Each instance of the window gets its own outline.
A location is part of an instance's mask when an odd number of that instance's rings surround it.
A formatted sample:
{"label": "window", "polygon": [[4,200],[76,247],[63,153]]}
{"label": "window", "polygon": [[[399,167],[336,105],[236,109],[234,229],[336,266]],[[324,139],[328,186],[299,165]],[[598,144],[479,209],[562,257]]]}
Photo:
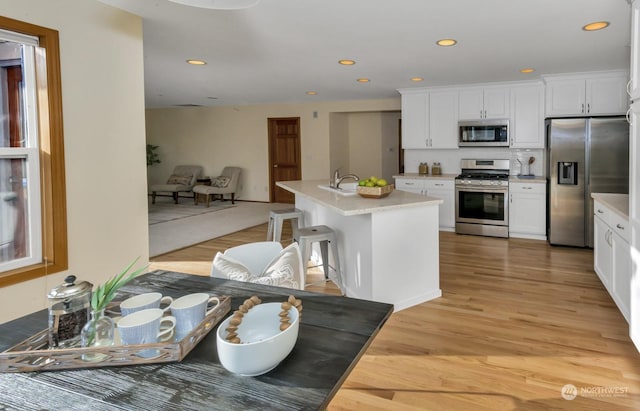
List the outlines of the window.
{"label": "window", "polygon": [[57,31],[6,18],[0,16],[0,261],[0,286],[5,286],[67,269],[66,202],[65,193],[60,72],[58,36]]}

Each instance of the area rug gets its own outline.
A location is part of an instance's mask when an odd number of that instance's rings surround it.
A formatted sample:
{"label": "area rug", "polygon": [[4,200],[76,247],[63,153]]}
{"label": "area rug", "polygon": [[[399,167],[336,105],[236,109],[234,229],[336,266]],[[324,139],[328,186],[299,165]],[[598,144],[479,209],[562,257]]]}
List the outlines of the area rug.
{"label": "area rug", "polygon": [[150,225],[171,221],[203,214],[210,213],[234,207],[236,206],[229,203],[212,202],[208,208],[205,204],[194,205],[193,203],[180,203],[176,204],[172,201],[169,203],[156,201],[156,204],[149,204],[148,217]]}

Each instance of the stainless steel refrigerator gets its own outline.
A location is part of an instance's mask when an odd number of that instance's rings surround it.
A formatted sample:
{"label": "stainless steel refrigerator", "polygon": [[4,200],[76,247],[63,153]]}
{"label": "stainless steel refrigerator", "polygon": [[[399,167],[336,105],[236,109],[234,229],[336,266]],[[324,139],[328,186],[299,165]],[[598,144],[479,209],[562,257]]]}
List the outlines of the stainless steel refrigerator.
{"label": "stainless steel refrigerator", "polygon": [[546,119],[548,192],[547,199],[547,234],[550,244],[593,248],[593,201],[590,193],[629,193],[629,126],[624,116],[616,117]]}

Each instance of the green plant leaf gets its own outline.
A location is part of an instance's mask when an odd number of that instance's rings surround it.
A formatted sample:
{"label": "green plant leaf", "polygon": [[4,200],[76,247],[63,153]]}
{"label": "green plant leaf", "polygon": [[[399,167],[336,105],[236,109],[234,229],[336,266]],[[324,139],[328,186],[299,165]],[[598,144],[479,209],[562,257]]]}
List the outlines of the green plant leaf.
{"label": "green plant leaf", "polygon": [[128,273],[139,259],[141,257],[138,257],[121,272],[117,275],[111,278],[104,283],[96,288],[91,299],[91,304],[92,310],[97,311],[105,309],[106,307],[112,300],[119,288],[123,286],[145,270],[149,265],[140,268],[131,273]]}

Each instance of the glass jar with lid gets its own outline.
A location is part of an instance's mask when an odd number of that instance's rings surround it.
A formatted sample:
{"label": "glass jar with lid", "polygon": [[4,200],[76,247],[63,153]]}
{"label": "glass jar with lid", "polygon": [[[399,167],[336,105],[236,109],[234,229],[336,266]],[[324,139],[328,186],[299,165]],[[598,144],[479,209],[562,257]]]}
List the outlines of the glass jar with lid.
{"label": "glass jar with lid", "polygon": [[79,346],[81,331],[89,318],[91,294],[93,285],[86,281],[76,282],[76,276],[70,275],[65,278],[64,283],[52,289],[48,294],[49,308],[48,330],[49,342],[49,348],[66,348],[75,346]]}

